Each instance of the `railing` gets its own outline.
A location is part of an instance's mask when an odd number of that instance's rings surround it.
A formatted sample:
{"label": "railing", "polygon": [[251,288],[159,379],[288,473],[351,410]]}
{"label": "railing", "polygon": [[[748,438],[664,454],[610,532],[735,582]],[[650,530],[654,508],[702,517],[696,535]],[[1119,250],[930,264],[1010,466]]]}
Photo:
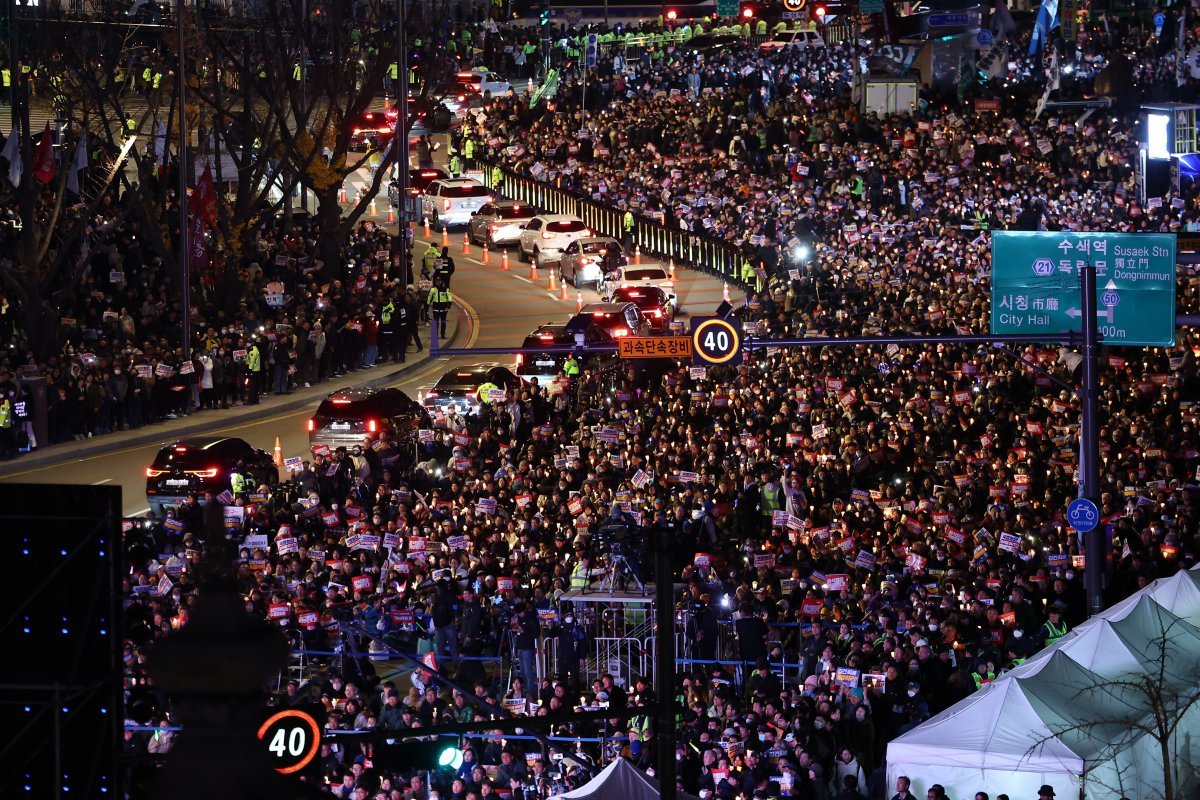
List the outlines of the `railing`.
{"label": "railing", "polygon": [[[653,219],[635,215],[634,226],[628,245],[640,247],[643,255],[676,262],[680,266],[706,273],[720,280],[745,288],[739,277],[739,249],[734,245],[710,236],[668,227]],[[623,210],[561,188],[513,172],[501,166],[502,179],[498,184],[493,180],[495,164],[476,158],[477,167],[482,169],[484,183],[512,199],[527,203],[548,213],[576,215],[597,234],[624,240]]]}

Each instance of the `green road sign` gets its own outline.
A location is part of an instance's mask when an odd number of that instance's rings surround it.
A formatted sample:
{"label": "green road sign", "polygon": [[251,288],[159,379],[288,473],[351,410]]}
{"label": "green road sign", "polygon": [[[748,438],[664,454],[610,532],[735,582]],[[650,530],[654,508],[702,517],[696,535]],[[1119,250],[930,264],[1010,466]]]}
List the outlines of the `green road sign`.
{"label": "green road sign", "polygon": [[883,0],[860,0],[859,12],[864,14],[869,13],[881,13],[884,11]]}
{"label": "green road sign", "polygon": [[996,231],[992,238],[991,334],[1029,334],[1032,341],[1043,335],[1055,335],[1082,330],[1080,269],[1089,262],[1096,268],[1098,326],[1102,343],[1110,345],[1151,346],[1173,346],[1175,342],[1176,237],[1172,234],[1152,234]]}
{"label": "green road sign", "polygon": [[716,0],[716,10],[719,17],[737,17],[739,4],[738,0]]}

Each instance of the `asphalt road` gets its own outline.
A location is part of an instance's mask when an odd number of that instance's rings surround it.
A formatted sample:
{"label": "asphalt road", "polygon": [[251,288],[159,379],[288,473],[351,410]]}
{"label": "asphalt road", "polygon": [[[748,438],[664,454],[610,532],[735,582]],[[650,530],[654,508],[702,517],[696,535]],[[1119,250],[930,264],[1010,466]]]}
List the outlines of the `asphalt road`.
{"label": "asphalt road", "polygon": [[[462,230],[450,232],[457,269],[451,287],[472,317],[471,335],[458,338],[457,347],[481,346],[519,347],[527,334],[540,324],[566,321],[576,310],[577,300],[575,290],[569,290],[569,300],[563,301],[545,290],[549,271],[543,267],[536,285],[529,280],[529,266],[518,261],[512,253],[509,272],[500,271],[498,253],[492,253],[492,265],[480,264],[480,249],[472,245],[470,257],[462,255]],[[121,434],[112,434],[113,451],[3,475],[0,481],[14,482],[121,485],[124,514],[132,516],[146,512],[144,471],[156,453],[158,445],[121,446]],[[234,421],[214,415],[211,433],[237,436],[270,452],[278,435],[285,457],[309,453],[305,422],[317,405],[315,399],[311,407]],[[676,283],[683,319],[690,313],[710,314],[722,298],[723,286],[710,276],[679,269]],[[404,376],[395,385],[411,395],[432,385],[450,366],[489,362],[513,363],[512,356],[460,357],[453,359],[442,358]],[[418,226],[416,251],[422,253],[428,242]],[[584,304],[600,298],[594,291],[582,290]]]}

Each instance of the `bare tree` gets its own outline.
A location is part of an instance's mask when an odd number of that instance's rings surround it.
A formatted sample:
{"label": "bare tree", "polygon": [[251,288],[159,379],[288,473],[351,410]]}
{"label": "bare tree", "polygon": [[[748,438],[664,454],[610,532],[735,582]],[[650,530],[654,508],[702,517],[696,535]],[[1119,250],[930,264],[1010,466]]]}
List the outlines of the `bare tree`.
{"label": "bare tree", "polygon": [[[1027,751],[1027,757],[1038,755],[1053,741],[1062,742],[1091,765],[1108,768],[1087,772],[1087,778],[1119,796],[1159,797],[1163,800],[1181,800],[1193,789],[1197,770],[1195,729],[1200,708],[1200,661],[1195,656],[1200,630],[1167,612],[1145,614],[1157,627],[1145,641],[1141,668],[1112,675],[1101,675],[1079,667],[1074,674],[1084,677],[1071,692],[1047,682],[1039,687],[1037,675],[1027,680],[1022,688],[1055,708],[1061,708],[1068,724],[1049,724],[1050,734],[1040,737]],[[1145,787],[1135,785],[1134,775],[1147,769],[1147,764],[1136,756],[1153,757],[1151,769],[1156,779],[1161,769],[1161,789],[1148,794]]]}

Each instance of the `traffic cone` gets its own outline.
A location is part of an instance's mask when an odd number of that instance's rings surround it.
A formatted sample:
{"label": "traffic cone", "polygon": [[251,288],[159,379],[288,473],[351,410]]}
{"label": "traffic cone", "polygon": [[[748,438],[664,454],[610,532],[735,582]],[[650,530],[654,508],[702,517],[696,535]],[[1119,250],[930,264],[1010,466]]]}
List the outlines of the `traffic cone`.
{"label": "traffic cone", "polygon": [[577,313],[581,312],[584,304],[581,292],[577,291],[577,310],[576,308]]}
{"label": "traffic cone", "polygon": [[468,233],[464,232],[462,255],[470,255],[470,241]]}
{"label": "traffic cone", "polygon": [[490,264],[490,254],[488,245],[486,241],[484,241],[481,262],[483,264]]}
{"label": "traffic cone", "polygon": [[370,201],[369,208],[369,213],[368,211],[370,217],[378,217],[378,213],[376,201],[374,198]]}
{"label": "traffic cone", "polygon": [[674,263],[672,258],[669,261],[669,277],[672,282],[676,280],[676,272]]}
{"label": "traffic cone", "polygon": [[565,281],[560,283],[560,294],[559,298],[561,301],[565,301],[569,299],[566,286]]}
{"label": "traffic cone", "polygon": [[724,284],[723,294],[723,298],[724,302],[729,302],[730,296],[728,284]]}
{"label": "traffic cone", "polygon": [[538,282],[537,264],[536,257],[531,263],[529,276],[529,280],[534,283]]}
{"label": "traffic cone", "polygon": [[441,238],[441,243],[443,247],[449,246],[449,239],[447,226],[443,224],[443,228]]}
{"label": "traffic cone", "polygon": [[548,291],[552,293],[556,292],[558,288],[556,278],[555,271],[552,269],[549,274],[548,285]]}
{"label": "traffic cone", "polygon": [[274,448],[274,456],[273,458],[275,466],[282,467],[284,463],[280,438],[277,435]]}
{"label": "traffic cone", "polygon": [[386,222],[390,224],[395,223],[396,219],[395,215],[394,208],[389,204],[387,212]]}
{"label": "traffic cone", "polygon": [[501,263],[501,271],[510,271],[509,260],[509,256],[507,250],[502,250]]}
{"label": "traffic cone", "polygon": [[531,95],[534,90],[534,87],[532,77],[529,77],[527,84],[527,90]]}
{"label": "traffic cone", "polygon": [[423,219],[424,230],[423,231],[423,235],[428,238],[431,238],[432,236],[428,217],[426,215]]}
{"label": "traffic cone", "polygon": [[641,261],[641,256],[640,245],[635,245],[635,249],[634,260],[635,265],[640,265]]}
{"label": "traffic cone", "polygon": [[347,193],[345,188],[343,184],[339,192],[339,203],[344,205],[348,203]]}

